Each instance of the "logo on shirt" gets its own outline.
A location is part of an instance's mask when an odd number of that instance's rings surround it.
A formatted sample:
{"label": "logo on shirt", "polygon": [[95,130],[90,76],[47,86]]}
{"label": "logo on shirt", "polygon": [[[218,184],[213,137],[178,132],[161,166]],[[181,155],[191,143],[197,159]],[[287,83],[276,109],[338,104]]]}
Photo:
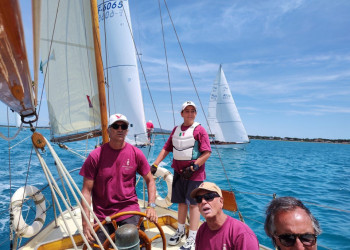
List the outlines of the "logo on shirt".
{"label": "logo on shirt", "polygon": [[122,167],[127,170],[129,170],[133,168],[134,167],[130,166],[130,159],[127,159],[126,162]]}
{"label": "logo on shirt", "polygon": [[185,136],[185,132],[181,132],[180,131],[179,136]]}

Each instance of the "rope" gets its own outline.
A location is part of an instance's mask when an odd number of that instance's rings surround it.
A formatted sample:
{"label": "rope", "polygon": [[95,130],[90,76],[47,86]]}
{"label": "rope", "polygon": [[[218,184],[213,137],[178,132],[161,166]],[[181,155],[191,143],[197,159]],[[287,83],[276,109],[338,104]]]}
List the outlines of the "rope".
{"label": "rope", "polygon": [[170,76],[168,62],[167,51],[166,46],[164,33],[164,29],[162,15],[160,3],[160,0],[158,0],[158,3],[160,15],[161,24],[162,32],[163,44],[165,57],[167,70],[168,82],[170,94],[172,109],[173,118],[173,122],[174,126],[176,125],[175,122],[175,117],[174,110],[173,99],[172,90],[170,82]]}
{"label": "rope", "polygon": [[[44,160],[37,149],[35,148],[38,158],[40,162],[45,175],[48,182],[52,191],[52,194],[59,210],[62,215],[63,215],[63,212],[60,204],[57,197],[54,187],[55,187],[58,194],[61,198],[68,211],[77,227],[80,233],[81,231],[76,220],[72,214],[67,203],[66,202],[62,194],[59,189],[57,184],[53,178],[49,169],[46,164]],[[65,217],[63,216],[62,217],[62,218],[68,232],[69,237],[70,237],[75,249],[77,249],[77,247],[74,240],[71,232],[69,228]],[[85,241],[83,236],[83,238],[84,241],[88,246],[86,238]]]}
{"label": "rope", "polygon": [[[7,137],[0,132],[0,137],[5,140],[8,141],[14,140],[17,136],[21,130],[23,126],[23,123],[21,123],[21,125],[18,129],[14,136],[10,137],[9,138],[9,134]],[[8,128],[10,127],[8,124]]]}
{"label": "rope", "polygon": [[20,144],[31,137],[32,136],[29,136],[27,137],[16,144],[9,148],[10,149],[12,149]]}
{"label": "rope", "polygon": [[[144,78],[147,88],[152,104],[153,108],[155,112],[160,129],[163,131],[158,113],[154,102],[153,97],[150,90],[148,82],[143,66],[140,56],[139,52],[138,52],[134,38],[129,20],[127,18],[124,6],[123,4],[123,12],[127,22],[134,46],[139,63],[141,68],[142,74]],[[164,134],[163,135],[164,143],[166,140]]]}
{"label": "rope", "polygon": [[[112,246],[116,249],[118,249],[117,248],[113,241],[110,237],[93,211],[83,195],[78,187],[72,178],[62,162],[54,150],[49,142],[45,138],[48,148],[49,146],[50,151],[54,158],[57,163],[58,169],[62,174],[73,196],[77,202],[78,205],[85,220],[88,221],[87,215],[86,214],[78,198],[75,193],[74,189],[72,188],[72,184],[78,193],[81,199],[89,210],[89,211],[97,222],[101,229],[109,240]],[[90,223],[88,223],[89,226],[92,231],[95,238],[99,244],[102,250],[102,248],[103,248],[97,236]],[[77,227],[83,239],[85,238],[85,236],[81,231],[78,225],[77,226]],[[75,223],[75,219],[73,215],[73,219]],[[52,180],[54,181],[53,177],[51,176]],[[57,184],[56,183],[56,188],[58,188]],[[64,200],[62,201],[66,204]],[[68,211],[71,213],[69,209]]]}

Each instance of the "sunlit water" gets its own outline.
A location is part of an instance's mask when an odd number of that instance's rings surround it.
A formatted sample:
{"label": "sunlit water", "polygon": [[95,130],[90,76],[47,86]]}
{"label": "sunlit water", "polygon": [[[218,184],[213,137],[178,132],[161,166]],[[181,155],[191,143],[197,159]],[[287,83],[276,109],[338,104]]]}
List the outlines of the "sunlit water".
{"label": "sunlit water", "polygon": [[[245,150],[225,149],[219,149],[220,159],[215,149],[206,164],[207,180],[216,183],[223,189],[233,188],[236,193],[236,197],[239,209],[246,222],[257,235],[260,243],[272,247],[270,239],[266,237],[263,229],[264,211],[274,192],[278,196],[294,196],[305,202],[320,223],[323,232],[318,239],[319,249],[326,249],[322,246],[332,249],[350,249],[350,145],[312,143],[252,140]],[[0,139],[0,249],[9,249],[9,214],[8,209],[11,195],[26,182],[30,185],[34,185],[40,189],[46,186],[46,181],[35,153],[31,154],[32,148],[30,138],[11,149],[10,156],[7,148],[30,136],[31,132],[27,129],[9,144],[4,140]],[[54,145],[55,149],[68,170],[79,169],[83,163],[83,159]],[[85,154],[86,142],[70,143],[69,146],[73,148],[79,148],[81,154]],[[50,153],[45,152],[44,157],[56,176],[55,165]],[[158,154],[163,144],[158,136],[154,149],[154,158]],[[71,174],[80,188],[82,183],[82,178],[76,171]],[[52,203],[49,190],[45,188],[44,193],[48,201],[48,205]],[[170,170],[170,159],[166,158],[164,166]],[[50,208],[46,224],[52,219],[53,214]],[[50,130],[40,130],[48,139]],[[138,195],[143,190],[141,181],[138,185]],[[7,134],[7,128],[0,128],[1,132]],[[9,171],[9,157],[11,161],[11,175]],[[87,147],[91,150],[94,146],[90,143]],[[10,135],[14,134],[15,129],[10,129]],[[27,176],[27,168],[31,169]],[[237,218],[237,214],[229,214]]]}

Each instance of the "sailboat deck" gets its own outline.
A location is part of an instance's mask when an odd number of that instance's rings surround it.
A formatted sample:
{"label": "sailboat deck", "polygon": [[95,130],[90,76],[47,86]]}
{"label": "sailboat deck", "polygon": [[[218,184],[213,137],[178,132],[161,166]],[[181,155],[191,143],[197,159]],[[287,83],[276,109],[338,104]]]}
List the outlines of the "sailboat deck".
{"label": "sailboat deck", "polygon": [[[59,216],[57,220],[58,227],[55,226],[55,222],[53,221],[49,224],[38,234],[29,241],[20,249],[24,250],[31,249],[45,250],[60,249],[74,249],[73,245],[70,240],[68,230],[67,230],[63,221],[62,216]],[[177,228],[177,212],[173,210],[159,207],[155,207],[159,218],[157,223],[162,227],[167,243]],[[83,241],[68,211],[64,211],[63,215],[66,220],[70,232],[74,235],[74,239],[77,245],[78,249],[83,249]],[[147,235],[150,239],[159,233],[158,229],[148,221],[144,222]],[[163,249],[162,241],[160,237],[152,242],[152,249]],[[81,227],[81,216],[80,209],[76,207],[72,212],[75,218]],[[167,249],[177,249],[186,242],[184,238],[179,245],[175,246],[166,245]],[[145,211],[143,200],[139,200],[141,212]],[[264,250],[271,249],[264,246],[260,245],[260,249]]]}

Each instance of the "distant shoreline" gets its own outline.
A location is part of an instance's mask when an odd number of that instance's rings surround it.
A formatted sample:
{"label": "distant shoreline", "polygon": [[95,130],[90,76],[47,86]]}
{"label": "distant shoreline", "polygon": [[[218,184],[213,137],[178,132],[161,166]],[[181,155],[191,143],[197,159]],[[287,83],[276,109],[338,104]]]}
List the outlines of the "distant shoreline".
{"label": "distant shoreline", "polygon": [[[313,139],[308,138],[304,138],[286,137],[265,136],[254,135],[248,135],[249,139],[265,140],[284,141],[308,142],[321,143],[325,143],[346,144],[350,144],[350,139],[336,139],[316,138],[311,138]],[[170,135],[171,131],[172,130],[170,130],[155,128],[153,134],[159,134]],[[37,129],[50,129],[50,127],[48,126],[38,126]],[[8,127],[7,125],[0,125],[0,127]],[[28,126],[22,126],[25,128],[31,128]],[[213,137],[213,135],[209,133],[209,137]],[[15,127],[17,126],[10,125],[9,127]]]}
{"label": "distant shoreline", "polygon": [[334,139],[316,138],[311,139],[309,138],[300,138],[284,137],[264,136],[254,136],[248,135],[249,139],[266,140],[285,141],[305,142],[324,143],[344,144],[350,144],[350,139]]}

